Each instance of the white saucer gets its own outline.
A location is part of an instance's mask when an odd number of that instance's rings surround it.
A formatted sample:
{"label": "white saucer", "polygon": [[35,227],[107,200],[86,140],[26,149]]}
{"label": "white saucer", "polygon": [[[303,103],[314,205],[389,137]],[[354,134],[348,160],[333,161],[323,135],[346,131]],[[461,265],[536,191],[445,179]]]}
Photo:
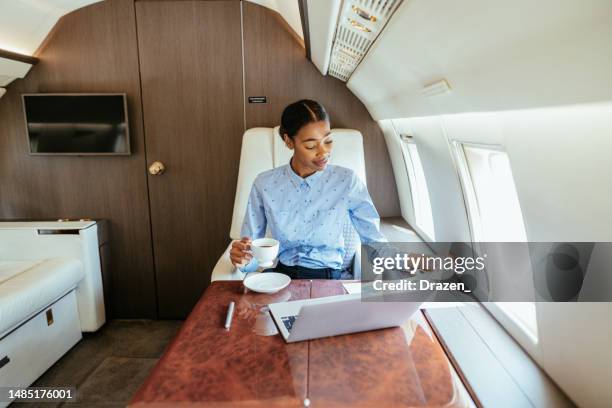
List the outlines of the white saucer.
{"label": "white saucer", "polygon": [[273,272],[267,272],[263,273],[258,273],[247,276],[244,280],[243,283],[245,287],[252,291],[260,293],[275,293],[287,287],[291,281],[290,277],[284,274]]}

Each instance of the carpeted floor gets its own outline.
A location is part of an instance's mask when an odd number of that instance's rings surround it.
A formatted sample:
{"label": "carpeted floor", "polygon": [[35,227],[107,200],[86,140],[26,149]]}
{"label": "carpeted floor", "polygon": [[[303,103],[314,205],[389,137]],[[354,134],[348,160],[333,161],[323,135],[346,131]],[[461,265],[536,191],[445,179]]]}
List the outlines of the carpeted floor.
{"label": "carpeted floor", "polygon": [[166,346],[174,336],[182,323],[181,321],[120,320],[115,320],[108,323],[96,333],[84,333],[83,339],[37,380],[32,386],[37,387],[77,387],[77,402],[65,403],[15,403],[10,405],[11,408],[22,407],[26,408],[63,406],[67,408],[88,407],[125,407],[131,398],[162,354]]}

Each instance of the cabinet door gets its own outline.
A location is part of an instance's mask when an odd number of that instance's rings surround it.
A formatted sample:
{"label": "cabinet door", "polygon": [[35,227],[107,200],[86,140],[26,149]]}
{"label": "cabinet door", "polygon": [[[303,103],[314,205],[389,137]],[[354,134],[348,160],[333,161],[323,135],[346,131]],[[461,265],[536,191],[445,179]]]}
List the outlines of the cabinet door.
{"label": "cabinet door", "polygon": [[162,173],[148,176],[148,181],[159,312],[159,318],[181,318],[187,315],[209,283],[212,269],[229,242],[229,235],[244,125],[240,1],[139,1],[136,5],[147,165],[159,161],[166,167]]}

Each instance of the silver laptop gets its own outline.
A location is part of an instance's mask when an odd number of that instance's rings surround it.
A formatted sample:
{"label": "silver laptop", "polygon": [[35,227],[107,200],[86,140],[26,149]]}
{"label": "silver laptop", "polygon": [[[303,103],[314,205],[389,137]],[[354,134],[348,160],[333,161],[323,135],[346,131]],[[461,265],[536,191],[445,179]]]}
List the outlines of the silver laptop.
{"label": "silver laptop", "polygon": [[419,308],[422,302],[362,302],[361,295],[357,293],[319,298],[269,304],[270,313],[284,338],[288,343],[318,338],[385,328],[399,326],[408,320]]}

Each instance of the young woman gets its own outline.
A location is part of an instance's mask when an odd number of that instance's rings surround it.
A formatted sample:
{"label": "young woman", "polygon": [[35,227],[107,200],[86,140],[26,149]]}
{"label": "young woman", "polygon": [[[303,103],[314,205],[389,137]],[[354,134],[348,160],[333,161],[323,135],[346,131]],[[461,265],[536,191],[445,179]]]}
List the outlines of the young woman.
{"label": "young woman", "polygon": [[301,100],[285,107],[281,120],[280,134],[288,148],[294,151],[289,164],[259,174],[253,184],[241,233],[243,237],[240,241],[234,241],[230,253],[232,263],[238,267],[248,264],[240,270],[247,271],[255,270],[257,266],[249,251],[251,240],[263,237],[268,226],[273,237],[280,242],[279,261],[275,271],[287,274],[293,279],[340,279],[344,252],[343,225],[349,217],[363,243],[387,241],[378,229],[379,217],[365,185],[351,169],[328,164],[333,147],[329,116],[322,105],[313,100]]}

